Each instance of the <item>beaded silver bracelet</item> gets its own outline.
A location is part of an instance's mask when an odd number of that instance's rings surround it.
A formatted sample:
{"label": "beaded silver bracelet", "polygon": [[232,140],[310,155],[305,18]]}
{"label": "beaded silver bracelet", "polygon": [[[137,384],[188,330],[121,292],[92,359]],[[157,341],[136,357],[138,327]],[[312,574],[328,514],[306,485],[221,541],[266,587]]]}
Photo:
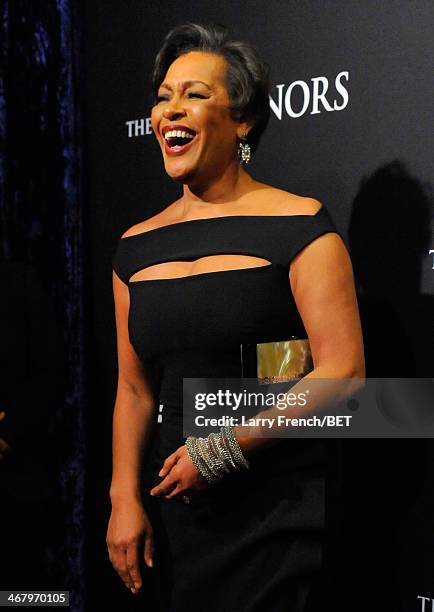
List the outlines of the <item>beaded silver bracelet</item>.
{"label": "beaded silver bracelet", "polygon": [[201,474],[206,478],[209,483],[215,483],[222,479],[224,475],[233,471],[241,469],[247,469],[250,467],[248,461],[244,456],[231,426],[226,426],[221,428],[219,433],[212,432],[207,438],[201,438],[190,436],[187,438],[185,444],[189,455],[193,463]]}
{"label": "beaded silver bracelet", "polygon": [[234,463],[230,454],[223,444],[222,436],[214,432],[212,432],[209,436],[210,443],[214,450],[214,453],[222,458],[221,463],[222,461],[223,468],[226,473],[230,473],[231,467],[236,470],[236,464]]}
{"label": "beaded silver bracelet", "polygon": [[206,438],[197,438],[196,444],[199,454],[206,464],[208,468],[212,473],[219,481],[222,476],[221,466],[219,462],[217,457],[215,457],[209,445],[209,440]]}
{"label": "beaded silver bracelet", "polygon": [[189,455],[191,460],[198,470],[210,483],[217,482],[220,478],[215,477],[212,471],[208,467],[207,463],[199,452],[197,442],[198,442],[198,438],[191,436],[186,439],[185,444]]}
{"label": "beaded silver bracelet", "polygon": [[226,434],[229,444],[230,448],[234,450],[235,453],[236,463],[241,467],[248,469],[249,465],[246,459],[243,454],[240,446],[236,438],[232,426],[221,426],[221,433]]}

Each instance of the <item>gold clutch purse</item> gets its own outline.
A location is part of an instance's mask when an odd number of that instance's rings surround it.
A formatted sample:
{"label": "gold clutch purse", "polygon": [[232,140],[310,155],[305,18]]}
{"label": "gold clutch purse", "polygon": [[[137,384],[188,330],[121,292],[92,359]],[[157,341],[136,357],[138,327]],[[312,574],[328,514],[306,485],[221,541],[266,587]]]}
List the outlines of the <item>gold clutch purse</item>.
{"label": "gold clutch purse", "polygon": [[266,384],[284,382],[288,380],[301,378],[313,370],[313,361],[308,339],[294,338],[287,340],[259,343],[241,344],[241,377],[257,378],[259,384]]}

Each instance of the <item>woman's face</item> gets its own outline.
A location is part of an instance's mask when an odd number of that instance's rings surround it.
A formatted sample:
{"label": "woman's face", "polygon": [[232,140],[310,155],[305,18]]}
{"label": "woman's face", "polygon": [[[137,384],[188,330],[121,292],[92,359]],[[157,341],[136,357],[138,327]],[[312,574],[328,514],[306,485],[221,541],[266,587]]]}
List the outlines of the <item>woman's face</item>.
{"label": "woman's face", "polygon": [[157,101],[152,110],[151,120],[154,133],[161,147],[166,171],[172,179],[187,183],[202,183],[221,175],[228,165],[237,161],[237,141],[247,130],[247,125],[236,121],[231,118],[229,109],[230,101],[225,82],[227,64],[224,58],[216,54],[198,51],[193,51],[180,56],[171,64],[159,89]]}

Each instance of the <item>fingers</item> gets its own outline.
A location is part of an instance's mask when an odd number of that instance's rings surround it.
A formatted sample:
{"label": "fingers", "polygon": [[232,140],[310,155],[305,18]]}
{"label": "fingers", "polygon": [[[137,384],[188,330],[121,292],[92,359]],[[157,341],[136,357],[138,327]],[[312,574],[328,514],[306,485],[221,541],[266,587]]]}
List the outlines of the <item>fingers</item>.
{"label": "fingers", "polygon": [[165,496],[164,495],[165,499],[176,499],[183,502],[184,503],[183,497],[187,495],[191,498],[191,494],[188,489],[184,489],[180,486],[177,486],[171,493]]}
{"label": "fingers", "polygon": [[187,489],[182,486],[180,482],[176,483],[175,482],[175,486],[169,493],[159,495],[162,497],[169,500],[174,499],[181,501],[184,503],[183,497],[187,494],[190,498],[191,497],[191,493],[190,489]]}
{"label": "fingers", "polygon": [[119,545],[112,545],[109,549],[109,557],[112,564],[114,568],[127,587],[127,588],[131,588],[133,582],[131,578],[127,569],[126,562],[126,548],[123,548]]}
{"label": "fingers", "polygon": [[124,542],[116,544],[108,544],[109,556],[111,562],[114,568],[127,587],[134,593],[137,593],[142,583],[139,567],[137,550],[138,550],[139,543],[137,539],[133,539],[128,542]]}
{"label": "fingers", "polygon": [[152,496],[156,496],[161,497],[165,499],[171,499],[179,497],[187,492],[183,489],[181,484],[178,480],[168,481],[168,485],[164,482],[159,485],[151,490],[150,493]]}
{"label": "fingers", "polygon": [[153,566],[154,547],[154,543],[153,532],[148,532],[145,537],[144,552],[144,559],[148,567],[152,568]]}
{"label": "fingers", "polygon": [[159,473],[158,474],[159,476],[164,477],[178,461],[178,457],[177,452],[175,452],[168,456],[164,462],[162,467]]}
{"label": "fingers", "polygon": [[180,493],[182,489],[181,488],[178,484],[169,494],[164,495],[165,498],[168,499],[173,499],[173,498],[178,496]]}
{"label": "fingers", "polygon": [[140,588],[142,583],[141,578],[139,567],[138,558],[138,545],[130,545],[126,551],[126,568],[128,572],[133,587],[130,587],[133,593],[137,593]]}
{"label": "fingers", "polygon": [[163,497],[169,494],[177,485],[177,481],[172,478],[166,477],[164,481],[163,481],[158,485],[156,487],[152,488],[150,492],[151,496],[161,496]]}

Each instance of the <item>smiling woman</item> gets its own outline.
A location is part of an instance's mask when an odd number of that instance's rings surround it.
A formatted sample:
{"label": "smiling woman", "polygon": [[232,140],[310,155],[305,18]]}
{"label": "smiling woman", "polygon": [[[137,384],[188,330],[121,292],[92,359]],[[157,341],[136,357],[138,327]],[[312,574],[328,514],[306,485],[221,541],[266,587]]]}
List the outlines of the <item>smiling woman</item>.
{"label": "smiling woman", "polygon": [[[233,137],[235,131],[239,139],[249,130],[246,121],[235,124],[228,110],[230,99],[226,84],[227,62],[222,56],[200,51],[190,51],[173,61],[167,71],[164,82],[158,87],[157,103],[152,110],[152,126],[162,149],[166,172],[174,179],[181,181],[188,179],[192,189],[195,190],[195,180],[202,182],[207,173],[216,171],[217,162],[222,172],[227,168],[229,160],[234,158],[236,151],[236,142]],[[192,72],[200,78],[192,80],[188,77]],[[218,149],[218,156],[212,153]]]}
{"label": "smiling woman", "polygon": [[[157,56],[153,76],[153,85],[156,103],[152,111],[152,127],[162,148],[166,171],[173,179],[180,180],[194,176],[195,168],[200,168],[199,182],[204,179],[207,165],[219,163],[222,172],[228,165],[228,161],[235,158],[239,142],[244,138],[253,153],[269,120],[268,85],[269,68],[249,45],[235,41],[225,40],[225,32],[216,28],[212,31],[203,28],[197,31],[201,37],[200,43],[191,35],[180,29],[173,32]],[[182,164],[178,158],[188,152],[190,153],[188,160],[183,157]],[[212,153],[218,149],[218,156]]]}
{"label": "smiling woman", "polygon": [[287,192],[253,179],[244,167],[256,149],[269,118],[268,68],[249,44],[231,40],[225,28],[187,23],[169,32],[156,59],[153,77],[155,99],[151,121],[168,176],[182,185],[182,196],[154,216],[128,229],[120,238],[112,261],[118,355],[118,386],[113,419],[113,473],[110,491],[112,510],[107,532],[108,552],[114,568],[134,594],[142,587],[141,557],[151,569],[161,611],[308,612],[312,607],[321,570],[324,512],[325,447],[319,439],[251,438],[230,423],[205,438],[183,435],[183,378],[240,378],[244,375],[243,349],[274,344],[287,347],[301,339],[309,345],[312,366],[304,378],[358,378],[364,375],[363,345],[351,264],[346,247],[325,206],[315,199]]}

